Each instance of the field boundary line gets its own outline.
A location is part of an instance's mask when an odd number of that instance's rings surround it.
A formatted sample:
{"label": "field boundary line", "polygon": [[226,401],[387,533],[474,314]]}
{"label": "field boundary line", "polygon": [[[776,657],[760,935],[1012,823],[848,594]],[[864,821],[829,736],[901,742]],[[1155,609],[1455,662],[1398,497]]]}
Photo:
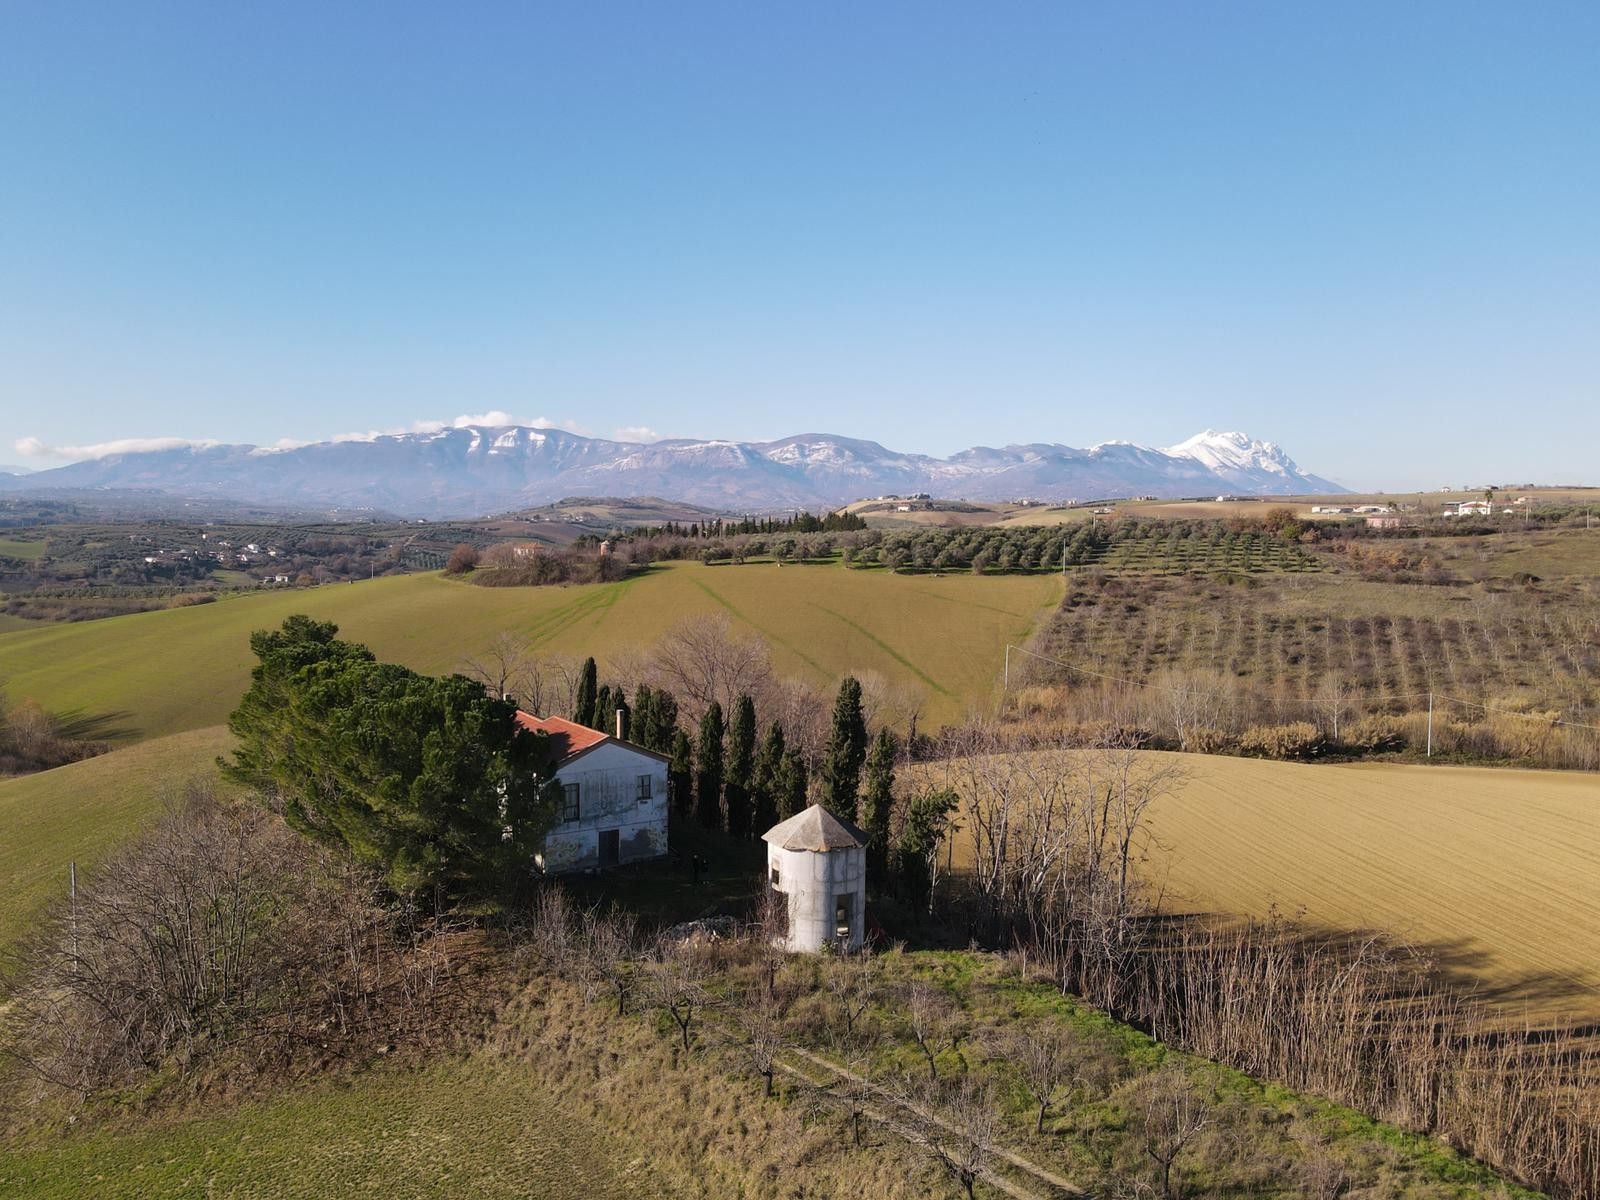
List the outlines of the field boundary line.
{"label": "field boundary line", "polygon": [[811,600],[811,606],[831,616],[860,633],[870,641],[936,691],[947,696],[953,695],[950,691],[934,680],[880,638],[855,621],[816,602]]}
{"label": "field boundary line", "polygon": [[[918,1105],[886,1095],[881,1087],[865,1077],[832,1062],[823,1056],[801,1047],[791,1045],[785,1048],[790,1052],[838,1077],[844,1077],[864,1086],[887,1103],[908,1109],[924,1120],[954,1135],[959,1135],[959,1129],[946,1119]],[[1087,1198],[1090,1194],[1060,1175],[1007,1148],[996,1145],[990,1150],[993,1155],[1042,1182],[1070,1196]],[[985,1179],[1015,1196],[1029,1194],[1005,1186],[1008,1182],[990,1172],[984,1175]],[[879,1118],[881,1123],[888,1125],[904,1136],[910,1136],[892,1121]],[[911,1137],[915,1141],[922,1141],[917,1137]],[[803,1078],[803,1073],[794,1071]]]}

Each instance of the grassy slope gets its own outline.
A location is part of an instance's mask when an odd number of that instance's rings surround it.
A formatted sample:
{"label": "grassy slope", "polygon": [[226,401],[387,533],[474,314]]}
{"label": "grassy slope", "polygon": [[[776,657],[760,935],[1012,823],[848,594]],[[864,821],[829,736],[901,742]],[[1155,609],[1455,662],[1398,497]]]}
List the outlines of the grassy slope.
{"label": "grassy slope", "polygon": [[131,830],[159,810],[169,790],[195,775],[209,773],[211,762],[232,744],[226,729],[212,728],[170,736],[35,775],[0,780],[0,950],[25,931],[30,918],[52,897],[66,893],[69,861],[87,869],[123,842]]}
{"label": "grassy slope", "polygon": [[601,1131],[568,1119],[527,1063],[468,1061],[450,1060],[417,1072],[378,1071],[350,1083],[320,1084],[241,1106],[217,1116],[64,1137],[0,1154],[0,1194],[38,1198],[188,1196],[318,1198],[334,1194],[413,1198],[542,1196],[558,1200],[617,1200],[649,1190],[641,1162],[624,1162]]}
{"label": "grassy slope", "polygon": [[679,618],[695,613],[728,611],[737,626],[757,629],[771,641],[778,669],[828,683],[849,670],[873,670],[924,689],[933,722],[959,717],[970,703],[987,695],[994,682],[1005,641],[1019,641],[1060,594],[1055,577],[905,577],[826,566],[754,565],[714,568],[686,562],[617,584],[533,589],[475,587],[434,576],[414,576],[252,595],[208,605],[0,634],[0,676],[12,698],[33,697],[52,709],[104,714],[122,739],[144,738],[219,724],[248,682],[248,634],[298,611],[338,622],[345,636],[368,643],[379,656],[435,673],[456,669],[505,630],[521,631],[546,650],[603,655],[619,647],[649,645]]}
{"label": "grassy slope", "polygon": [[[1165,906],[1175,910],[1262,914],[1272,907],[1334,929],[1382,929],[1428,945],[1509,1003],[1542,1011],[1600,1015],[1600,844],[1600,779],[1577,773],[1385,764],[1307,765],[1212,756],[1179,756],[1189,777],[1181,791],[1155,807],[1148,871],[1165,889]],[[972,851],[966,835],[957,838],[956,862]]]}

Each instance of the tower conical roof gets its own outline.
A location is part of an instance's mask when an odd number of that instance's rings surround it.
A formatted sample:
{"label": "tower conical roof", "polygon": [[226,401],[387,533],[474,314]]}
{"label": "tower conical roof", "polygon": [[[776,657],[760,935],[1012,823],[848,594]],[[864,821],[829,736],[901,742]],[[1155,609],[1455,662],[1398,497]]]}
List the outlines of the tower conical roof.
{"label": "tower conical roof", "polygon": [[763,840],[787,850],[825,851],[837,849],[865,848],[868,836],[856,826],[836,816],[819,804],[813,804],[800,813],[781,822],[763,835]]}

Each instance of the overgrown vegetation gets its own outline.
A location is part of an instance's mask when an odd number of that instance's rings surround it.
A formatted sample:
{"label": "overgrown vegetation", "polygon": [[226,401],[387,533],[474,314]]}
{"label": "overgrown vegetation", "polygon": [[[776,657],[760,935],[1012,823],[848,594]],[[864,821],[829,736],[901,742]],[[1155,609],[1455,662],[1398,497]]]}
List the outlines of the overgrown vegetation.
{"label": "overgrown vegetation", "polygon": [[1165,920],[1143,864],[1150,848],[1152,808],[1182,787],[1182,760],[1112,743],[1086,753],[1044,747],[1027,754],[1004,753],[993,731],[969,730],[955,756],[927,768],[925,773],[959,791],[972,865],[966,888],[947,893],[951,918],[963,921],[987,943],[1024,947],[1066,994],[1077,995],[1175,1045],[1289,1087],[1314,1091],[1475,1154],[1535,1186],[1573,1197],[1600,1196],[1600,1047],[1592,1033],[1561,1023],[1537,1029],[1508,1029],[1503,1015],[1452,990],[1425,955],[1378,933],[1342,938],[1276,919],[1232,926]]}
{"label": "overgrown vegetation", "polygon": [[49,712],[32,699],[9,705],[4,694],[0,690],[0,776],[28,774],[49,769],[103,753],[109,748],[106,743],[91,736],[98,724],[92,720],[70,719]]}

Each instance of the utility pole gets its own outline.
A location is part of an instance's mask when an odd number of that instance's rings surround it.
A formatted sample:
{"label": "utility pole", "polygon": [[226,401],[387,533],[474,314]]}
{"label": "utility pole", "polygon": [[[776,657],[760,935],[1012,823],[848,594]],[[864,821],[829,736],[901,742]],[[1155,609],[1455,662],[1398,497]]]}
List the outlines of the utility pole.
{"label": "utility pole", "polygon": [[1008,643],[1005,648],[1005,662],[1003,680],[1003,692],[1009,693],[1009,660],[1011,647]]}
{"label": "utility pole", "polygon": [[79,949],[78,938],[77,907],[77,877],[75,860],[69,862],[69,886],[73,968],[75,975],[78,967],[78,953]]}
{"label": "utility pole", "polygon": [[1426,757],[1431,758],[1431,752],[1433,736],[1434,693],[1430,690],[1428,700],[1428,706],[1426,752]]}

